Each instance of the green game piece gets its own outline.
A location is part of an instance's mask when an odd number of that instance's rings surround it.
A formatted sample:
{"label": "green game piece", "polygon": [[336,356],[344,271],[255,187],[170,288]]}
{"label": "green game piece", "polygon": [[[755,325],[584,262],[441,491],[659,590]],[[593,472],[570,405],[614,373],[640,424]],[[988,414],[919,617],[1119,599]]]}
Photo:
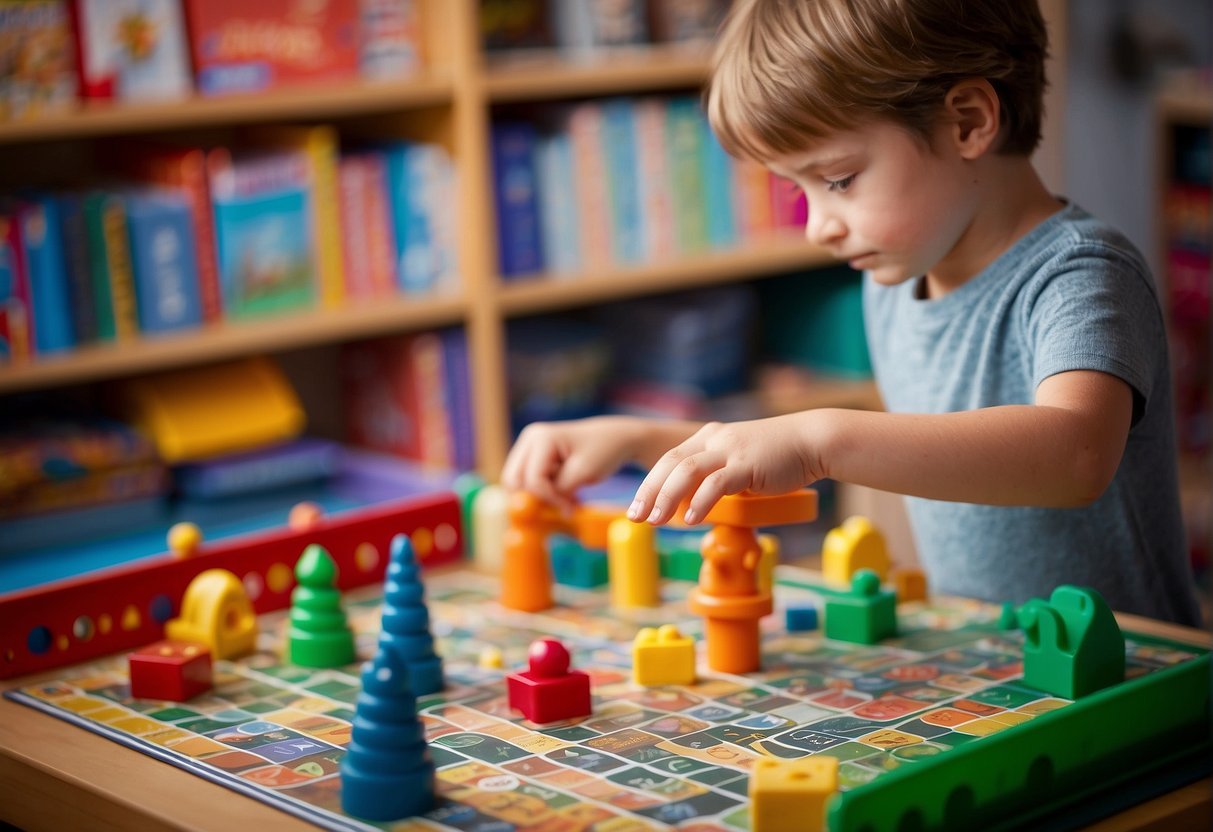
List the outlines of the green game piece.
{"label": "green game piece", "polygon": [[697,581],[702,564],[702,555],[697,549],[681,547],[659,552],[661,577],[674,580]]}
{"label": "green game piece", "polygon": [[1018,612],[1014,605],[1010,602],[1005,602],[1002,607],[1000,613],[997,626],[1000,631],[1009,631],[1019,629]]}
{"label": "green game piece", "polygon": [[1076,699],[1123,681],[1125,672],[1125,640],[1111,610],[1100,594],[1092,589],[1063,585],[1054,590],[1048,603],[1041,599],[1030,599],[1019,611],[1019,621],[1024,630],[1024,684],[1065,698]]}
{"label": "green game piece", "polygon": [[879,576],[872,570],[860,569],[852,577],[851,592],[825,599],[825,636],[830,639],[862,644],[873,644],[897,634],[896,608],[896,597],[894,592],[881,589]]}
{"label": "green game piece", "polygon": [[555,583],[586,589],[590,589],[607,584],[609,580],[608,556],[604,551],[585,548],[574,538],[561,534],[554,534],[549,537],[549,554]]}
{"label": "green game piece", "polygon": [[354,635],[348,625],[340,593],[335,587],[337,568],[332,558],[323,547],[313,544],[306,547],[295,568],[295,573],[298,584],[291,594],[290,624],[288,634],[289,660],[296,665],[307,667],[339,667],[355,661]]}
{"label": "green game piece", "polygon": [[486,484],[484,478],[474,471],[468,471],[457,476],[452,483],[452,489],[459,498],[465,557],[473,551],[473,538],[472,507],[477,496]]}

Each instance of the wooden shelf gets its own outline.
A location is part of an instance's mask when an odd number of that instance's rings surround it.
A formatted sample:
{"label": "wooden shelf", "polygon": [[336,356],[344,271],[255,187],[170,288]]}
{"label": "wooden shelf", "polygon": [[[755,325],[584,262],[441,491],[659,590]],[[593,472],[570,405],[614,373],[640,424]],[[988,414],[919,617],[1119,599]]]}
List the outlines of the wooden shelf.
{"label": "wooden shelf", "polygon": [[800,268],[812,268],[838,263],[823,250],[809,245],[799,235],[774,237],[768,242],[747,244],[744,248],[716,251],[630,267],[615,267],[586,274],[518,279],[503,284],[500,290],[500,303],[503,314],[516,317],[565,308],[570,308],[734,281]]}
{"label": "wooden shelf", "polygon": [[196,365],[249,354],[273,352],[391,333],[429,329],[462,322],[466,316],[466,300],[461,296],[441,297],[403,297],[351,305],[335,310],[319,310],[242,322],[232,322],[156,339],[142,338],[115,344],[91,345],[57,357],[49,357],[25,364],[0,368],[0,394],[51,388],[185,366]]}
{"label": "wooden shelf", "polygon": [[694,50],[651,47],[642,50],[634,49],[621,50],[582,61],[571,60],[558,54],[538,54],[522,59],[511,59],[488,63],[486,70],[485,85],[491,103],[499,103],[665,90],[701,86],[708,78],[709,62],[705,54]]}
{"label": "wooden shelf", "polygon": [[359,82],[328,86],[282,90],[263,94],[236,95],[214,98],[193,97],[179,101],[142,104],[93,103],[64,114],[0,123],[0,144],[164,131],[298,118],[319,121],[329,118],[432,106],[449,102],[453,94],[452,82],[446,77],[426,75],[405,81],[372,83]]}
{"label": "wooden shelf", "polygon": [[1156,99],[1160,117],[1169,122],[1208,126],[1213,123],[1213,91],[1210,87],[1191,84],[1164,89]]}

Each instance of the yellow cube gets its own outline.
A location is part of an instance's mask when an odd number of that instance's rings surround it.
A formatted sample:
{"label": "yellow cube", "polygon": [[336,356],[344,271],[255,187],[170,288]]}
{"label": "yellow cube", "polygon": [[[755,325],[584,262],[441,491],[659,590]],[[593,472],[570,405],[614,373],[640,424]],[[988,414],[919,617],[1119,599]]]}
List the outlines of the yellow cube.
{"label": "yellow cube", "polygon": [[825,813],[827,801],[837,790],[839,759],[815,754],[809,757],[790,759],[763,758],[757,761],[750,775],[749,786],[751,832],[819,832],[825,829]]}
{"label": "yellow cube", "polygon": [[691,637],[682,635],[675,625],[664,625],[656,629],[649,627],[641,629],[634,640],[633,648],[634,682],[646,686],[679,685],[692,685],[696,679],[694,642]]}

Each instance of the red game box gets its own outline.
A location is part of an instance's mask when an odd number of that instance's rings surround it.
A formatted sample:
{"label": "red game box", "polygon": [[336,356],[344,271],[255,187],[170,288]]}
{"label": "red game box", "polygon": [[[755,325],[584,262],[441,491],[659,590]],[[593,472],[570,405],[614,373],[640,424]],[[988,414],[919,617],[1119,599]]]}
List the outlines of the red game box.
{"label": "red game box", "polygon": [[197,88],[204,96],[261,91],[277,87],[354,78],[358,73],[360,40],[358,0],[263,0],[254,4],[240,0],[184,0]]}

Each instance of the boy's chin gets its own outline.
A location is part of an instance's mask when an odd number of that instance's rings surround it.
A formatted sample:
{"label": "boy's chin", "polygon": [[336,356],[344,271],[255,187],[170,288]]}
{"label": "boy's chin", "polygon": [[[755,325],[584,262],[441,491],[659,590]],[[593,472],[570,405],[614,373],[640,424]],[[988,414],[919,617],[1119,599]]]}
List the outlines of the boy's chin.
{"label": "boy's chin", "polygon": [[899,268],[884,266],[864,270],[865,274],[875,283],[885,286],[896,286],[912,279],[918,275]]}

